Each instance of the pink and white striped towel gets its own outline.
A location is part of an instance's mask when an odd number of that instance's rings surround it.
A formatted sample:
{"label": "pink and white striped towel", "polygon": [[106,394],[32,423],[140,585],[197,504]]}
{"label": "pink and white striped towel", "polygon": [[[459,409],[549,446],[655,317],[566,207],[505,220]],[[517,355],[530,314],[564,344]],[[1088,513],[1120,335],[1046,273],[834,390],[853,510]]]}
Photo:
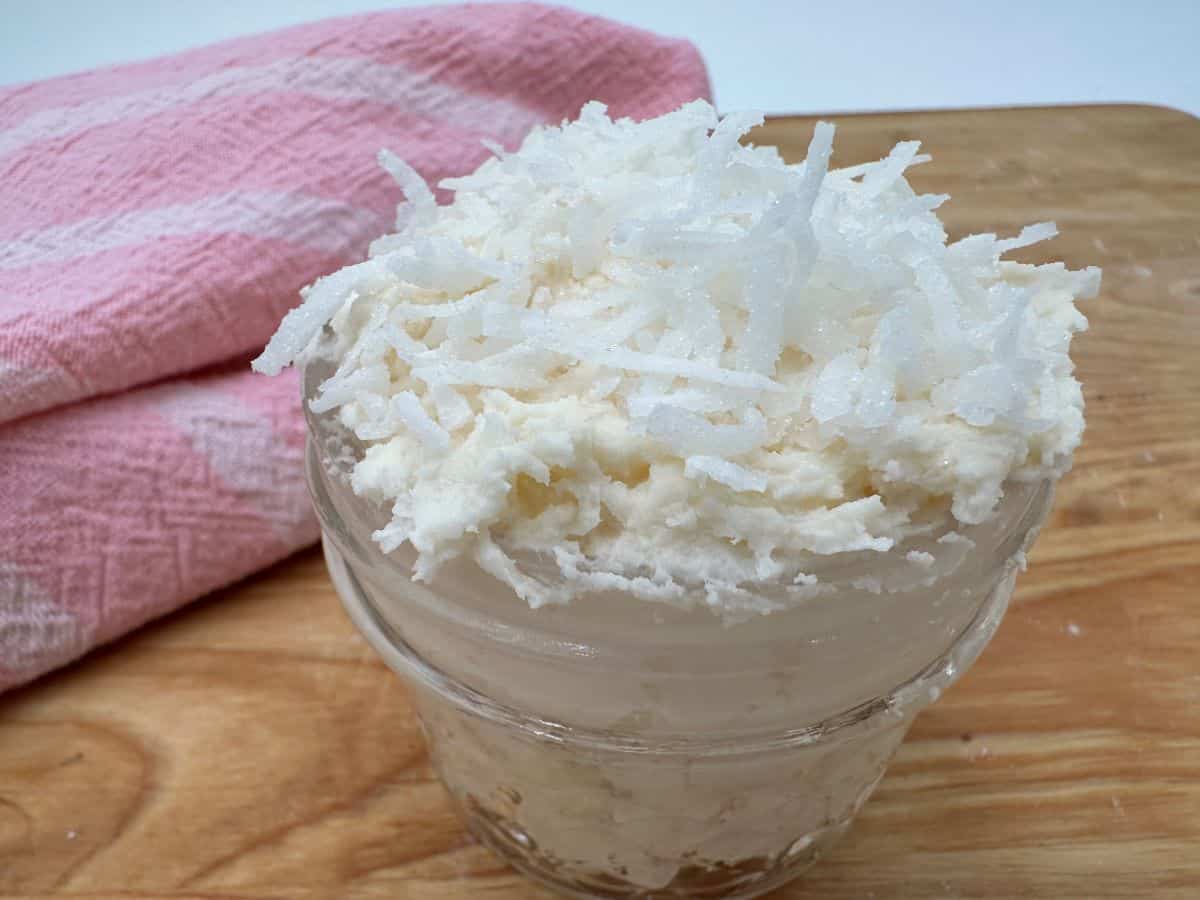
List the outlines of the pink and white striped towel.
{"label": "pink and white striped towel", "polygon": [[709,92],[703,63],[692,46],[558,8],[518,3],[393,11],[320,22],[155,60],[0,90],[0,618],[0,690],[23,683],[149,620],[311,543],[318,536],[300,474],[303,435],[296,380],[253,377],[245,366],[308,281],[362,256],[370,239],[387,230],[399,195],[374,158],[385,145],[412,163],[431,182],[473,168],[486,156],[482,137],[513,147],[533,125],[572,117],[589,98],[607,102],[614,114],[647,117]]}

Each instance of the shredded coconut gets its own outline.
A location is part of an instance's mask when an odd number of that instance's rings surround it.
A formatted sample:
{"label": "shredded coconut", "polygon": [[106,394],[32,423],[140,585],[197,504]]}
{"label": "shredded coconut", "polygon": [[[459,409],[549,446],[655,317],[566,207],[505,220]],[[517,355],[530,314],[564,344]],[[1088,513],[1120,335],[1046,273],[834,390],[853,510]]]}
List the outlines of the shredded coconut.
{"label": "shredded coconut", "polygon": [[[316,281],[253,365],[270,375],[316,351],[338,363],[312,403],[313,412],[336,414],[367,446],[351,477],[356,493],[392,506],[393,521],[375,536],[386,551],[409,541],[417,551],[416,578],[429,579],[444,561],[466,553],[535,605],[568,600],[573,590],[624,588],[648,599],[678,600],[685,585],[702,584],[709,605],[737,607],[764,579],[812,591],[813,577],[800,570],[803,555],[888,550],[936,511],[967,526],[987,520],[1010,478],[1054,477],[1065,471],[1083,430],[1082,397],[1068,353],[1071,334],[1087,326],[1073,301],[1096,294],[1100,272],[1002,262],[1001,254],[1054,236],[1053,223],[1033,224],[1011,239],[977,234],[950,244],[935,210],[947,197],[914,193],[905,169],[929,159],[905,141],[879,162],[830,170],[834,126],[818,123],[805,162],[787,166],[774,150],[740,143],[757,114],[718,115],[700,100],[654,120],[611,120],[599,102],[586,105],[577,121],[532,132],[515,153],[500,149],[472,174],[441,182],[455,200],[440,207],[418,173],[386,150],[379,159],[405,192],[394,233],[375,241],[368,260]],[[527,551],[555,561],[564,584],[551,588],[521,572],[514,559]]]}

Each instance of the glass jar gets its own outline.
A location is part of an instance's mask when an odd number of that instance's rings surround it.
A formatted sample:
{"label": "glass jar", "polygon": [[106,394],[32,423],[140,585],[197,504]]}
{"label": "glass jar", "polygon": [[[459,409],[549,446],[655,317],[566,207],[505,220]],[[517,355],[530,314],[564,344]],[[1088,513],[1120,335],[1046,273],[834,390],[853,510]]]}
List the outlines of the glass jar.
{"label": "glass jar", "polygon": [[[389,519],[387,510],[353,495],[346,476],[361,447],[332,417],[309,414],[307,472],[331,577],[354,623],[411,690],[435,767],[469,828],[517,869],[562,892],[587,897],[750,897],[782,885],[812,863],[844,832],[875,786],[918,711],[939,696],[977,657],[1003,616],[1023,554],[1048,514],[1052,482],[1010,483],[996,516],[984,525],[957,529],[952,521],[891,552],[814,557],[810,569],[832,588],[790,609],[729,624],[700,605],[689,611],[613,592],[588,594],[567,605],[532,610],[508,587],[466,560],[446,564],[431,584],[413,583],[407,546],[386,556],[369,536]],[[312,360],[304,371],[306,399],[329,372],[327,364]],[[524,557],[525,574],[555,579],[554,566]]]}

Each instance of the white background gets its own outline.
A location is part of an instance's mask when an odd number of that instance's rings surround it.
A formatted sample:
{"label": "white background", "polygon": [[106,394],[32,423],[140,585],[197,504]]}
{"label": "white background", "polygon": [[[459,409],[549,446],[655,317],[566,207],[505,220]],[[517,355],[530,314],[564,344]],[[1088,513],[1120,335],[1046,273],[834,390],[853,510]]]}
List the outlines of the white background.
{"label": "white background", "polygon": [[[824,0],[738,2],[734,0],[583,0],[566,5],[695,42],[705,55],[721,109],[754,108],[770,112],[837,111],[1078,102],[1146,102],[1173,106],[1200,115],[1200,0]],[[389,6],[440,5],[353,0],[159,0],[153,3],[134,0],[0,0],[0,84],[16,83],[105,64],[145,58],[230,37],[324,17]]]}

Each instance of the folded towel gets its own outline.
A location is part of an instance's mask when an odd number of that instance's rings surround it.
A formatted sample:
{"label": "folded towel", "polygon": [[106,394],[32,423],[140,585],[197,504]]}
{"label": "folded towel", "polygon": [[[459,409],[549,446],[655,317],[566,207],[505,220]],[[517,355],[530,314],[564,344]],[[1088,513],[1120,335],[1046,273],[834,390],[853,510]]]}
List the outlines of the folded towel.
{"label": "folded towel", "polygon": [[573,117],[590,98],[606,102],[615,116],[651,117],[709,92],[704,66],[693,46],[552,6],[491,4],[384,12],[325,21],[154,60],[0,90],[0,449],[0,690],[20,684],[200,595],[279,559],[318,537],[302,481],[303,430],[295,378],[255,378],[244,361],[266,341],[304,283],[363,256],[370,239],[388,230],[399,193],[374,158],[385,145],[415,166],[430,182],[474,168],[488,155],[481,138],[514,147],[532,126]]}

